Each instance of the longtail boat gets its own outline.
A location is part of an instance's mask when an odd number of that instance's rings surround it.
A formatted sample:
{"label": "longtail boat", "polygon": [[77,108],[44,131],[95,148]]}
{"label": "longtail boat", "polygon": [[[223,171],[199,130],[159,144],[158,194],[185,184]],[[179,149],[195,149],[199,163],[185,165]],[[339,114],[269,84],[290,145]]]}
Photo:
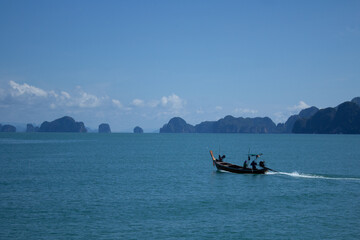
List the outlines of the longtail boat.
{"label": "longtail boat", "polygon": [[[264,174],[268,171],[275,171],[271,169],[266,167],[265,168],[264,162],[263,162],[259,164],[261,168],[262,169],[253,168],[249,168],[226,162],[223,161],[224,155],[223,157],[219,156],[219,160],[215,158],[213,153],[210,149],[210,154],[212,158],[213,161],[213,165],[219,170],[235,173],[242,174]],[[250,161],[251,157],[256,157],[257,160],[262,154],[248,154],[248,161]]]}

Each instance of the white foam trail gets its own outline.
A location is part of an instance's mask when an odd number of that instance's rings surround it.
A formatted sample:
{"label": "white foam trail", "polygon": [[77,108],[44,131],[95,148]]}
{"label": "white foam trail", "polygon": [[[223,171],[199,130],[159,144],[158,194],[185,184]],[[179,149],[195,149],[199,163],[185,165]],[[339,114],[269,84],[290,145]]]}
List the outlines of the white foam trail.
{"label": "white foam trail", "polygon": [[297,171],[291,172],[293,173],[281,172],[272,172],[270,171],[265,174],[274,175],[285,175],[298,178],[303,178],[318,179],[322,179],[339,180],[347,180],[360,181],[360,178],[350,178],[332,177],[327,177],[319,175],[315,175],[309,174],[298,173]]}

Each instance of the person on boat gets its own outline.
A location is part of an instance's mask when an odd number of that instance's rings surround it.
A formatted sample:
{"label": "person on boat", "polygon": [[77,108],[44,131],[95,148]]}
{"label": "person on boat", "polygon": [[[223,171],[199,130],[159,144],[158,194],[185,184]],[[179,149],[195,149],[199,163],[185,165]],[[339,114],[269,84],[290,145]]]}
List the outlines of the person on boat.
{"label": "person on boat", "polygon": [[260,161],[259,164],[260,167],[265,168],[265,161]]}
{"label": "person on boat", "polygon": [[252,166],[252,170],[257,170],[256,165],[258,164],[254,161],[256,160],[252,161],[250,165]]}
{"label": "person on boat", "polygon": [[227,156],[223,155],[224,156],[219,155],[218,160],[218,161],[222,162],[222,160]]}
{"label": "person on boat", "polygon": [[243,168],[247,168],[248,166],[248,161],[246,159],[243,164]]}

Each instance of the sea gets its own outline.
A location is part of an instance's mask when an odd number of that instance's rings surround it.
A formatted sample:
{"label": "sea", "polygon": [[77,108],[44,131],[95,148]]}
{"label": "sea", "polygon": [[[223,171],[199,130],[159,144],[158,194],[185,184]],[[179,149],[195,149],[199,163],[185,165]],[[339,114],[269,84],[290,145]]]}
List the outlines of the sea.
{"label": "sea", "polygon": [[[85,134],[63,133],[0,133],[0,239],[199,239],[360,239],[360,135],[233,134],[133,134],[119,133],[105,134],[89,133]],[[217,171],[213,164],[209,153],[211,149],[215,155],[226,155],[225,161],[241,165],[250,153],[262,153],[267,166],[277,171],[262,175],[244,175]]]}

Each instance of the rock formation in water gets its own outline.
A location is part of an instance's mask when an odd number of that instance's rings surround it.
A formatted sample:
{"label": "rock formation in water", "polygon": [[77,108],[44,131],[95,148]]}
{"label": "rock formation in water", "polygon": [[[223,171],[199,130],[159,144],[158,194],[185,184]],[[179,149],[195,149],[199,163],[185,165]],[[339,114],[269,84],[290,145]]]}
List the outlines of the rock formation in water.
{"label": "rock formation in water", "polygon": [[98,129],[98,133],[111,133],[110,125],[106,123],[103,123],[99,125]]}
{"label": "rock formation in water", "polygon": [[137,126],[133,129],[133,133],[141,133],[139,134],[143,133],[143,129],[141,127]]}
{"label": "rock formation in water", "polygon": [[12,126],[13,125],[5,124],[7,125],[3,125],[1,126],[0,124],[1,129],[0,127],[0,132],[16,132],[16,127]]}
{"label": "rock formation in water", "polygon": [[42,123],[39,129],[39,132],[87,132],[87,130],[83,122],[76,122],[73,118],[66,116],[55,120],[51,122],[46,121]]}
{"label": "rock formation in water", "polygon": [[33,124],[27,124],[26,131],[28,133],[34,132],[38,132],[39,131],[39,127],[34,127]]}
{"label": "rock formation in water", "polygon": [[174,117],[166,124],[160,129],[160,133],[194,133],[195,131],[195,130],[194,126],[191,125],[186,123],[186,121],[179,117]]}
{"label": "rock formation in water", "polygon": [[345,102],[334,108],[328,108],[319,110],[316,114],[311,117],[307,119],[300,119],[295,122],[293,130],[293,133],[306,133],[329,134],[360,134],[360,106],[353,102]]}

